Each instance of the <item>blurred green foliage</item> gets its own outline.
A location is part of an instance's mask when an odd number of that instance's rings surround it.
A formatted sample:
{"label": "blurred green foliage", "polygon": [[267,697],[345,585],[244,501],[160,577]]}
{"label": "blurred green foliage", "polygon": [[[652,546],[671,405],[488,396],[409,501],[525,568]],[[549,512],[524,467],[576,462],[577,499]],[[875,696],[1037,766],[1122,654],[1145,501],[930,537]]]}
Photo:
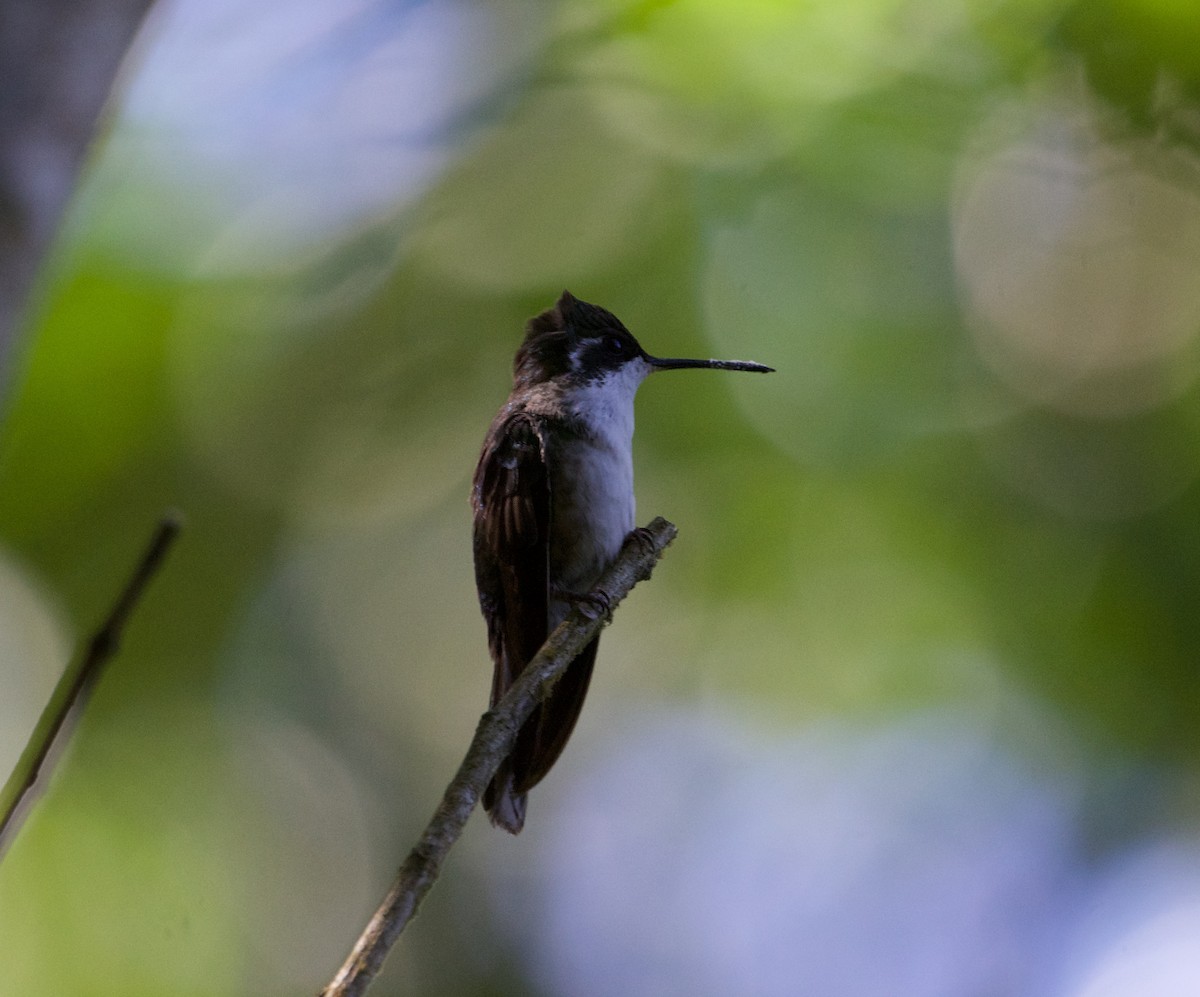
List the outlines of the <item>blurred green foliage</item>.
{"label": "blurred green foliage", "polygon": [[[187,514],[187,536],[139,613],[47,797],[0,868],[0,955],[7,991],[31,995],[312,993],[331,973],[455,764],[487,695],[489,669],[472,586],[466,489],[483,431],[508,389],[508,366],[523,323],[566,287],[615,311],[652,352],[754,358],[780,369],[770,380],[685,374],[648,383],[639,400],[637,467],[641,510],[679,523],[678,545],[606,636],[590,729],[628,702],[713,700],[772,729],[1023,700],[1055,733],[1013,724],[1009,746],[1047,768],[1077,764],[1107,802],[1111,771],[1144,765],[1164,787],[1154,800],[1085,809],[1080,823],[1100,840],[1195,827],[1200,697],[1200,407],[1200,279],[1188,252],[1200,243],[1200,7],[1177,0],[784,3],[780,2],[309,4],[258,10],[181,0],[148,24],[11,360],[0,449],[0,570],[4,744],[19,745],[73,643],[101,617],[161,508]],[[529,993],[523,954],[478,899],[498,862],[537,876],[537,856],[476,827],[391,969],[390,993]],[[534,794],[530,822],[554,821]]]}

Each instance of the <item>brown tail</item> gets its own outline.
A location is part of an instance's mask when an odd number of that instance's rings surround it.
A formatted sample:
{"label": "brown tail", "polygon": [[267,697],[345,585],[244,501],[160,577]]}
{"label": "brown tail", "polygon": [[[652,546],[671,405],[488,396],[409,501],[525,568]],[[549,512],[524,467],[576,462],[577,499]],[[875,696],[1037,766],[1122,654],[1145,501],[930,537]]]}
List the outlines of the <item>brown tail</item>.
{"label": "brown tail", "polygon": [[514,790],[511,760],[506,758],[485,790],[483,804],[493,825],[501,828],[514,835],[522,831],[525,819],[527,795]]}
{"label": "brown tail", "polygon": [[594,666],[599,640],[597,635],[569,666],[549,697],[534,712],[519,732],[514,750],[501,766],[485,791],[483,802],[493,824],[515,834],[522,829],[525,817],[527,792],[545,776],[558,758],[569,739],[582,708]]}

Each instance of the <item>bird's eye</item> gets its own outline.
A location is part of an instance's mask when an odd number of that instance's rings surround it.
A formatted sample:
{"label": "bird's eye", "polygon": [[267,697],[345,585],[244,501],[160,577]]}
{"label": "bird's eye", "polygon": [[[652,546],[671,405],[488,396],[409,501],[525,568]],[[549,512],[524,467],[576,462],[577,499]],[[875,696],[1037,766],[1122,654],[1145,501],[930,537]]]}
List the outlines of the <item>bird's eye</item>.
{"label": "bird's eye", "polygon": [[603,346],[607,352],[614,356],[624,356],[627,352],[627,344],[621,337],[614,335],[606,335],[603,340]]}

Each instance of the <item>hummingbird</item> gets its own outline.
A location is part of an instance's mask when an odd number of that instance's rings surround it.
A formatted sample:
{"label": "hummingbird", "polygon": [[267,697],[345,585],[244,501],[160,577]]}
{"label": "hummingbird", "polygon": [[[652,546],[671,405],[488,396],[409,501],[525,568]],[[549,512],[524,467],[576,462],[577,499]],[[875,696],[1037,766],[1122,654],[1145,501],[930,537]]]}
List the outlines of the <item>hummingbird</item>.
{"label": "hummingbird", "polygon": [[[651,357],[613,313],[563,292],[555,305],[530,320],[513,363],[513,389],[487,432],[472,482],[473,546],[477,590],[494,665],[490,705],[495,706],[575,602],[585,601],[602,572],[613,562],[635,525],[632,446],[635,393],[645,377],[657,371],[695,368],[771,372],[772,368],[752,362]],[[562,752],[581,711],[598,649],[598,636],[587,645],[519,731],[514,749],[501,765],[484,793],[484,806],[493,824],[517,835],[524,825],[528,791],[542,780]]]}

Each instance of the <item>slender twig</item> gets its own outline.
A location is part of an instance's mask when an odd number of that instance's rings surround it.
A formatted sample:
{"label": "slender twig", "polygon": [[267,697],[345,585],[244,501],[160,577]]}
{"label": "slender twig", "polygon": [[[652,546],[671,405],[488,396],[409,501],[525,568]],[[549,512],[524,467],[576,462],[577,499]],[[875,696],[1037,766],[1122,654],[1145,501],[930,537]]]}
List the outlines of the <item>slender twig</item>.
{"label": "slender twig", "polygon": [[[579,653],[605,623],[604,616],[587,613],[582,605],[577,605],[551,635],[500,702],[482,716],[465,757],[419,841],[402,864],[395,882],[322,997],[357,997],[365,993],[389,951],[436,880],[445,857],[456,842],[483,791],[504,758],[512,751],[518,731]],[[593,594],[601,597],[611,611],[639,581],[646,579],[677,531],[673,524],[657,517],[645,528],[632,534],[613,565],[602,575]]]}
{"label": "slender twig", "polygon": [[74,665],[65,670],[58,682],[17,764],[0,794],[0,858],[19,830],[32,799],[30,795],[52,751],[61,750],[69,734],[68,718],[82,710],[105,665],[118,649],[126,624],[150,581],[157,572],[181,528],[181,516],[168,512],[160,521],[141,558],[102,625],[93,635]]}

